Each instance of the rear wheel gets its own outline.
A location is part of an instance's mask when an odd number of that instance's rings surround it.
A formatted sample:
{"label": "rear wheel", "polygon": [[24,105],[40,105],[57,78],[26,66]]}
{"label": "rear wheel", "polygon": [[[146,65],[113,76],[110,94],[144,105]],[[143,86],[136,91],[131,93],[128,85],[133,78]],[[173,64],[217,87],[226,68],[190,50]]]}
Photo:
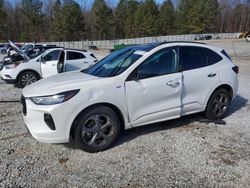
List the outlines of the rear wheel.
{"label": "rear wheel", "polygon": [[26,86],[27,86],[39,80],[38,76],[33,72],[29,71],[27,71],[23,73],[19,76],[18,85],[23,88]]}
{"label": "rear wheel", "polygon": [[113,110],[107,107],[101,106],[103,107],[99,107],[92,109],[86,113],[84,113],[82,117],[80,117],[74,130],[74,137],[73,135],[74,142],[79,148],[85,151],[90,152],[96,152],[101,151],[107,149],[114,144],[118,137],[119,137],[121,128],[120,124],[119,119],[116,114]]}
{"label": "rear wheel", "polygon": [[216,120],[217,119],[221,119],[225,117],[229,110],[229,108],[231,101],[231,97],[229,93],[226,89],[219,89],[214,92],[209,101],[206,109],[205,114],[208,119]]}

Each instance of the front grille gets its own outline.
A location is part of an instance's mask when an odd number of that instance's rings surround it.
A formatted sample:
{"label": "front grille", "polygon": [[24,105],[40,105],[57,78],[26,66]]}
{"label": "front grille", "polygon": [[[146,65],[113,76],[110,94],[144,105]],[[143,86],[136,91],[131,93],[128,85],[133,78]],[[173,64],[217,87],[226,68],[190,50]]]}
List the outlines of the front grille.
{"label": "front grille", "polygon": [[19,101],[21,101],[23,114],[26,115],[27,113],[26,102],[24,96],[21,96],[21,100]]}

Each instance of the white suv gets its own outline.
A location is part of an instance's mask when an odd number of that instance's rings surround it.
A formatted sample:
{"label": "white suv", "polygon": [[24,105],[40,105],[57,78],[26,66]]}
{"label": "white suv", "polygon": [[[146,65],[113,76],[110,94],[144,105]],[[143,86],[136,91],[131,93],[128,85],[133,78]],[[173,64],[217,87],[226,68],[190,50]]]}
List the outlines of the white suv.
{"label": "white suv", "polygon": [[238,67],[233,64],[229,57],[223,49],[199,43],[183,42],[165,43],[133,46],[115,52],[106,57],[85,71],[68,73],[53,76],[33,84],[25,88],[21,99],[23,106],[24,119],[33,137],[41,142],[52,143],[65,143],[72,139],[77,146],[88,152],[97,152],[108,148],[118,139],[122,130],[147,124],[177,118],[186,115],[205,111],[206,118],[213,119],[224,118],[228,111],[231,100],[237,95],[238,81]]}
{"label": "white suv", "polygon": [[77,70],[83,70],[96,63],[97,59],[95,57],[91,52],[79,50],[72,49],[58,48],[54,48],[47,50],[43,53],[36,56],[30,57],[26,54],[20,49],[12,43],[11,44],[17,53],[22,56],[24,60],[22,61],[15,62],[11,64],[5,65],[1,71],[1,78],[8,83],[18,84],[20,87],[24,87],[33,83],[42,78],[45,78],[52,75],[64,72],[72,71]]}

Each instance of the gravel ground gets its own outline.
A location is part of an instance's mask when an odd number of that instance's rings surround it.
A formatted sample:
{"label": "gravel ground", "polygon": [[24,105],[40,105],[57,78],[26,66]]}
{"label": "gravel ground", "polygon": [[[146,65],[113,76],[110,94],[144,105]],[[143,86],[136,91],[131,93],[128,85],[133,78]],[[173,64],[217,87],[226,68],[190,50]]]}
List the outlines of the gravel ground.
{"label": "gravel ground", "polygon": [[[20,103],[0,103],[0,187],[116,187],[233,187],[250,187],[250,128],[249,124],[250,118],[250,44],[243,41],[235,41],[239,46],[234,62],[240,67],[239,79],[240,83],[239,94],[233,102],[229,115],[225,120],[227,125],[217,125],[213,123],[201,123],[197,120],[202,116],[198,114],[179,119],[150,125],[128,130],[118,143],[112,148],[106,151],[93,154],[86,153],[67,144],[60,144],[56,145],[39,143],[30,136],[22,119]],[[0,81],[0,101],[7,100],[17,100],[20,96],[21,90]],[[216,45],[224,46],[226,49],[230,48],[231,41],[215,41]],[[235,57],[234,51],[228,50]]]}

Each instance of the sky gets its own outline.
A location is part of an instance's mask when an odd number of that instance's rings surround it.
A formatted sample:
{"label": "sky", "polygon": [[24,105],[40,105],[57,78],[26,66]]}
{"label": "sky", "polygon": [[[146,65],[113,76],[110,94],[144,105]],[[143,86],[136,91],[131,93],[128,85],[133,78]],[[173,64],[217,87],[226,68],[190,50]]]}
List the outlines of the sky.
{"label": "sky", "polygon": [[[119,0],[104,0],[112,7],[114,7],[118,4]],[[85,0],[74,0],[77,2],[81,5],[82,5],[84,1],[86,2],[90,2],[91,5],[94,1],[95,0],[86,0],[88,1]],[[163,0],[154,0],[158,3],[156,4],[160,4],[165,1]],[[90,4],[89,6],[91,6]]]}
{"label": "sky", "polygon": [[[85,2],[87,2],[88,5],[86,6],[90,7],[91,7],[91,6],[94,1],[95,0],[74,0],[77,2],[82,6],[86,4]],[[104,0],[112,7],[114,7],[118,4],[119,0]],[[15,3],[22,1],[20,0],[5,0],[8,1],[13,5],[17,4]],[[160,4],[165,1],[163,0],[154,0],[158,3],[156,4]],[[47,1],[45,0],[41,0],[45,2]]]}

